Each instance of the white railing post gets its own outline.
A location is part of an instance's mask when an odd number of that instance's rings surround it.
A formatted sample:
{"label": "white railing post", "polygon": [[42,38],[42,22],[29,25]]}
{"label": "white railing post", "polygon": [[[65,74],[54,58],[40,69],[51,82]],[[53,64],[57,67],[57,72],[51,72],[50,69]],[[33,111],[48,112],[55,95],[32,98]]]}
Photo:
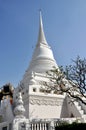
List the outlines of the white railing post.
{"label": "white railing post", "polygon": [[39,130],[39,125],[41,124],[37,123],[37,130]]}
{"label": "white railing post", "polygon": [[40,121],[39,128],[41,130],[42,130],[42,123]]}
{"label": "white railing post", "polygon": [[55,130],[54,121],[52,121],[50,122],[50,126],[49,130]]}

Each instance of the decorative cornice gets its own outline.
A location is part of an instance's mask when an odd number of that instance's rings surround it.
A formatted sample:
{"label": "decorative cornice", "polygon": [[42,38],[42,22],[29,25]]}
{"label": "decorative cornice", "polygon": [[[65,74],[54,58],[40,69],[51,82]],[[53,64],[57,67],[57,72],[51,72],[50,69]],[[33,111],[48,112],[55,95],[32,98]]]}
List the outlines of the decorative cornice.
{"label": "decorative cornice", "polygon": [[63,99],[58,98],[60,99],[54,98],[40,97],[33,96],[29,98],[29,103],[32,105],[44,105],[57,106],[61,106],[63,102]]}

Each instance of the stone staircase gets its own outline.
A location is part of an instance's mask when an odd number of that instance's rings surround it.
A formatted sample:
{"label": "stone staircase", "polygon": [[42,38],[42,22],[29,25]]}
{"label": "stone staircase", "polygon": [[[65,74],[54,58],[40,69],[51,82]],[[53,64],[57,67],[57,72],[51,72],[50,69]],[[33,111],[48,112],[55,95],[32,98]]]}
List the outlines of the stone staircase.
{"label": "stone staircase", "polygon": [[82,107],[78,101],[75,101],[74,103],[77,109],[78,110],[83,121],[86,122],[86,114],[84,110],[83,111]]}
{"label": "stone staircase", "polygon": [[78,109],[81,116],[85,114],[84,111],[83,109],[82,111],[82,108],[78,101],[75,101],[74,103],[77,109],[77,111]]}

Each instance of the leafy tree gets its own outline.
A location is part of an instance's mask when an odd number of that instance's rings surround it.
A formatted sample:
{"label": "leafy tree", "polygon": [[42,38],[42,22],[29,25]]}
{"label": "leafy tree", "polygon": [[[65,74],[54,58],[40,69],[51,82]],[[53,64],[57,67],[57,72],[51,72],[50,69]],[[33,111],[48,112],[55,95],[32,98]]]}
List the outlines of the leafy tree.
{"label": "leafy tree", "polygon": [[45,87],[49,90],[53,91],[57,93],[66,93],[68,95],[72,98],[76,100],[79,100],[86,105],[85,99],[84,101],[83,98],[86,99],[86,61],[85,57],[84,59],[81,59],[79,56],[75,59],[77,60],[72,60],[73,64],[65,67],[64,69],[62,66],[58,68],[54,68],[53,70],[47,72],[47,74],[49,78],[49,82],[43,82],[44,85],[48,87]]}

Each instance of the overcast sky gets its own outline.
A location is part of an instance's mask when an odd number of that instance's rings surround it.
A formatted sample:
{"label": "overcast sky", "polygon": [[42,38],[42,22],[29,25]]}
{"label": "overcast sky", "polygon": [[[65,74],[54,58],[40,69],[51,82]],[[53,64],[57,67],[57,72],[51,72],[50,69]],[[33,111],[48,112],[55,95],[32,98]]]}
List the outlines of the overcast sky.
{"label": "overcast sky", "polygon": [[51,46],[53,53],[58,65],[63,65],[63,66],[71,64],[71,59],[75,59],[78,55],[82,58],[86,58],[86,0],[0,0],[0,86],[5,85],[3,84],[10,82],[15,88],[22,79],[25,72],[25,71],[29,65],[37,40],[38,36],[39,24],[39,9],[43,10],[42,11],[42,15],[44,28],[45,35],[48,43]]}

